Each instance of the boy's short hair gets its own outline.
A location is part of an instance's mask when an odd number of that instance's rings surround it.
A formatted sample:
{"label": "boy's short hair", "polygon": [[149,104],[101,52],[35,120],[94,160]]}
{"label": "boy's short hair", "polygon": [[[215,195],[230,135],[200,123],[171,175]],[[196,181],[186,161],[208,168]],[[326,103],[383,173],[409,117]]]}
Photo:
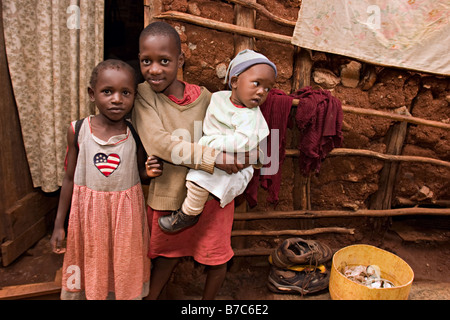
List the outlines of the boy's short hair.
{"label": "boy's short hair", "polygon": [[151,36],[165,36],[172,37],[179,51],[180,54],[181,52],[181,41],[180,37],[178,33],[174,27],[168,23],[162,21],[158,21],[150,24],[141,32],[139,40],[140,39],[141,40],[146,37]]}
{"label": "boy's short hair", "polygon": [[119,70],[123,68],[124,69],[129,71],[132,75],[134,83],[134,88],[137,89],[138,84],[138,80],[137,75],[135,70],[132,66],[125,62],[121,60],[115,59],[109,59],[101,62],[94,68],[91,74],[90,80],[89,84],[90,88],[94,88],[96,85],[98,79],[98,75],[101,71],[109,69],[114,69]]}

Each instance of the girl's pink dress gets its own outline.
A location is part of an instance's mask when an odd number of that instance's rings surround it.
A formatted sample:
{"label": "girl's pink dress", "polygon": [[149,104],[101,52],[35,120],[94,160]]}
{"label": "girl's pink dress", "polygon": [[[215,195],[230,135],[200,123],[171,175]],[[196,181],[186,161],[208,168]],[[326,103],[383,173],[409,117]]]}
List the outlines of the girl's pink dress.
{"label": "girl's pink dress", "polygon": [[90,117],[84,121],[78,137],[79,153],[74,179],[74,184],[67,239],[67,245],[62,272],[62,299],[139,299],[148,294],[150,267],[150,261],[147,257],[149,234],[145,211],[144,199],[137,166],[136,144],[129,129],[127,134],[115,136],[106,142],[99,139],[91,133]]}

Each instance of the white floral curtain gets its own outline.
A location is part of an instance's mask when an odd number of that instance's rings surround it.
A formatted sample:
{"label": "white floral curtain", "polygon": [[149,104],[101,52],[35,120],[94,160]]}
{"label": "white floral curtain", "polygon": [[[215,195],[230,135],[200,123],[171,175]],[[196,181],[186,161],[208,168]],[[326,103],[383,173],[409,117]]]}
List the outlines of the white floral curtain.
{"label": "white floral curtain", "polygon": [[45,192],[55,192],[63,182],[67,127],[70,121],[95,113],[94,106],[90,104],[87,89],[91,71],[95,65],[103,59],[104,19],[104,0],[2,0],[5,41],[9,69],[20,120],[26,152],[34,186],[39,187]]}
{"label": "white floral curtain", "polygon": [[303,0],[292,39],[292,44],[304,48],[352,57],[360,60],[381,65],[409,69],[448,76],[450,72],[450,0],[415,0],[403,1],[381,0],[360,0],[356,1],[340,0],[317,1],[313,0]]}

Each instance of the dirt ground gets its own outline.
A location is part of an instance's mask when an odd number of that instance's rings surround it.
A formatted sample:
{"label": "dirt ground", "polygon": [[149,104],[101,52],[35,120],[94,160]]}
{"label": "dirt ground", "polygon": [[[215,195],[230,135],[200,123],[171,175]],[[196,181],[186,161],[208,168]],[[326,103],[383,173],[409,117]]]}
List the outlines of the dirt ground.
{"label": "dirt ground", "polygon": [[[418,227],[417,221],[402,221],[393,223],[393,228],[385,233],[383,237],[375,240],[368,239],[355,242],[373,245],[396,254],[408,263],[414,271],[414,280],[408,300],[450,300],[450,282],[447,277],[450,266],[450,230],[442,229]],[[236,257],[231,260],[225,282],[218,295],[218,299],[236,300],[331,300],[328,290],[309,295],[275,294],[267,289],[267,279],[270,268],[266,255],[260,257]],[[0,288],[17,285],[54,281],[57,271],[61,268],[63,256],[51,253],[49,242],[49,235],[30,249],[14,263],[7,267],[0,267]],[[161,297],[162,299],[191,300],[200,300],[205,277],[204,268],[189,258],[184,258],[177,267]],[[347,236],[329,236],[322,236],[320,240],[330,245],[334,252],[347,245],[356,244]],[[52,298],[59,298],[56,294]]]}

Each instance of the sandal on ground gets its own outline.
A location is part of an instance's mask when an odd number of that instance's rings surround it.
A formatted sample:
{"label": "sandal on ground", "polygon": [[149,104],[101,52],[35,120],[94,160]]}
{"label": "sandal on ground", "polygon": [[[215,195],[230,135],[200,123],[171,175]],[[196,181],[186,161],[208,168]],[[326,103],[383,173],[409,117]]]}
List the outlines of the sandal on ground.
{"label": "sandal on ground", "polygon": [[302,294],[301,295],[315,293],[321,291],[327,288],[329,284],[329,272],[322,273],[318,269],[313,272],[295,271],[282,269],[275,266],[271,266],[271,270],[268,279],[267,285],[269,290],[275,293]]}
{"label": "sandal on ground", "polygon": [[317,265],[322,264],[330,260],[332,256],[332,250],[326,245],[318,241],[312,240],[305,240],[301,238],[288,238],[277,248],[272,253],[270,257],[272,264],[280,268],[287,268],[294,265],[300,265],[304,264],[311,265]]}

